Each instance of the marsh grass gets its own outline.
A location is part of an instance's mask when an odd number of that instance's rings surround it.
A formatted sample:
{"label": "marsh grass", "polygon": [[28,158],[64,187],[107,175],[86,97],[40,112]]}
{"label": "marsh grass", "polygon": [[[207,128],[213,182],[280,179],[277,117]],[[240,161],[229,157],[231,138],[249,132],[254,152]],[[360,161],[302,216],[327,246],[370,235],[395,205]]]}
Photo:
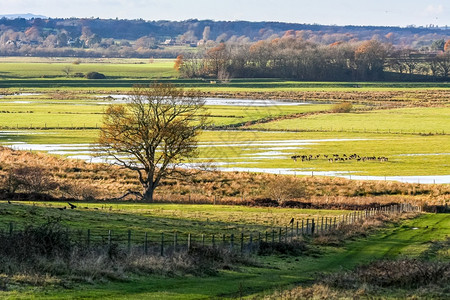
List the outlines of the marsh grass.
{"label": "marsh grass", "polygon": [[[426,204],[430,206],[445,204],[450,193],[450,187],[446,185],[432,185],[377,181],[354,181],[341,178],[315,177],[308,176],[299,177],[258,173],[206,171],[193,171],[189,177],[163,180],[161,186],[156,192],[155,201],[165,203],[248,205],[261,206],[259,199],[265,195],[270,196],[271,206],[309,208],[354,209],[394,203],[413,202],[421,205]],[[29,200],[46,198],[38,195],[32,196],[26,188],[19,185],[12,194],[10,177],[18,168],[40,170],[36,174],[46,174],[47,181],[58,186],[52,190],[45,188],[48,199],[65,198],[77,200],[97,200],[110,201],[122,195],[128,190],[140,190],[137,176],[134,172],[107,164],[97,164],[76,160],[66,159],[41,153],[34,153],[27,151],[18,151],[0,147],[0,196],[4,199]],[[285,188],[296,187],[288,191],[278,191],[276,195],[284,195],[282,199],[272,193],[270,187],[279,182],[290,182]]]}

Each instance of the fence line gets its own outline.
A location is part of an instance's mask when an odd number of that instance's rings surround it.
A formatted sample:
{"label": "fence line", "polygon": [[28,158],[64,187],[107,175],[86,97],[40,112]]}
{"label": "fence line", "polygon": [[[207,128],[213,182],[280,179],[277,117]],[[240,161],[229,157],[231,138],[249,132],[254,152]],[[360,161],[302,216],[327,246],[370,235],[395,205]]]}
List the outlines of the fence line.
{"label": "fence line", "polygon": [[[421,207],[408,204],[398,204],[360,211],[356,211],[343,215],[328,217],[307,218],[291,222],[288,226],[273,228],[264,232],[253,231],[237,233],[206,234],[198,234],[174,232],[163,232],[157,233],[133,231],[117,232],[110,230],[97,231],[90,229],[78,229],[66,231],[71,241],[87,247],[111,247],[115,245],[121,247],[130,253],[135,252],[146,254],[158,254],[162,256],[175,252],[188,251],[193,247],[199,246],[222,247],[248,254],[253,253],[259,243],[289,243],[301,237],[312,237],[328,234],[334,230],[338,230],[341,226],[353,224],[380,214],[400,214],[410,212],[422,212]],[[6,234],[13,235],[13,233],[22,231],[11,222],[2,231]]]}
{"label": "fence line", "polygon": [[[296,132],[336,132],[359,133],[397,134],[422,135],[449,135],[449,133],[444,130],[424,130],[406,129],[404,130],[378,129],[344,128],[323,127],[315,129],[291,129],[269,128],[256,128],[258,131]],[[99,124],[91,125],[93,124],[82,124],[58,125],[47,125],[47,123],[41,124],[43,123],[35,124],[32,123],[28,124],[19,124],[8,126],[0,126],[0,130],[78,130],[82,130],[87,129],[92,130],[99,129]],[[223,131],[253,131],[255,128],[242,128],[245,123],[240,124],[221,126],[213,126],[206,128],[206,130]]]}

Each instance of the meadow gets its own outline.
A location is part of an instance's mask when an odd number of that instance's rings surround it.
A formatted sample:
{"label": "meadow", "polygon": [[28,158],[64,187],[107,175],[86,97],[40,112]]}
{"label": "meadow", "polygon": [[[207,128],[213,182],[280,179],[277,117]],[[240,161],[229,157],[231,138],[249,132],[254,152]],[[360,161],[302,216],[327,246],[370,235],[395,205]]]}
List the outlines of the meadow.
{"label": "meadow", "polygon": [[[328,171],[332,175],[337,172],[351,172],[346,176],[431,176],[448,175],[450,171],[448,161],[450,141],[447,135],[435,135],[339,132],[299,132],[249,131],[204,131],[200,137],[199,142],[199,157],[187,163],[210,163],[212,167],[227,168],[231,170],[236,170],[256,172],[265,170],[270,173],[285,173],[301,175],[321,175]],[[0,140],[5,144],[9,144],[16,149],[30,150],[39,150],[72,158],[81,158],[90,160],[89,156],[92,150],[90,144],[95,142],[98,134],[96,129],[74,129],[63,130],[54,129],[42,130],[8,130],[0,134]],[[388,162],[348,160],[331,163],[324,155],[330,156],[337,153],[342,156],[356,154],[363,156],[388,157]],[[290,156],[297,155],[320,155],[320,158],[306,161],[294,161]],[[85,124],[75,123],[82,128]]]}
{"label": "meadow", "polygon": [[[297,256],[274,254],[266,256],[254,256],[252,264],[236,268],[221,270],[215,275],[202,277],[194,276],[177,276],[141,275],[123,274],[120,280],[109,280],[101,282],[79,283],[65,282],[63,288],[59,287],[61,283],[57,278],[49,276],[41,282],[47,282],[44,287],[29,285],[18,290],[0,292],[2,297],[8,299],[25,299],[29,297],[51,299],[73,299],[77,298],[100,299],[116,299],[120,298],[133,299],[143,298],[186,299],[199,299],[216,298],[231,299],[238,298],[258,299],[271,295],[275,292],[295,286],[307,286],[326,275],[335,272],[342,272],[381,259],[396,259],[400,257],[419,258],[427,253],[427,260],[449,262],[448,251],[433,250],[438,243],[445,240],[449,233],[449,220],[446,214],[426,214],[414,219],[390,224],[386,227],[365,237],[357,237],[339,246],[330,246],[318,244],[309,250],[302,255]],[[396,288],[367,290],[362,295],[384,297],[388,295],[399,297],[408,295],[425,296],[438,299],[444,295],[445,291],[434,286],[434,291],[422,284],[420,288],[401,289]],[[31,203],[19,207],[7,206],[18,218],[24,218],[19,213],[33,209]],[[185,213],[191,209],[198,214],[211,213],[210,207],[192,207],[181,209]],[[39,205],[35,210],[38,215],[47,213],[52,214],[55,208]],[[88,211],[66,212],[81,217],[90,222]],[[135,220],[137,216],[121,213],[124,222]],[[134,208],[137,212],[158,207],[139,205]],[[14,281],[31,282],[24,276],[11,279]],[[225,210],[220,206],[217,215]],[[121,207],[122,211],[134,207]],[[297,212],[309,213],[310,212],[298,210]],[[113,216],[119,211],[109,213]],[[185,225],[181,219],[180,226]],[[7,215],[6,210],[1,211]],[[1,204],[3,209],[6,204]]]}
{"label": "meadow", "polygon": [[268,208],[243,206],[209,205],[160,204],[162,203],[149,204],[110,202],[97,203],[77,201],[78,209],[60,210],[56,208],[68,207],[67,202],[26,202],[21,201],[12,206],[7,204],[6,201],[0,201],[0,209],[1,213],[0,228],[6,230],[11,222],[22,228],[28,225],[37,225],[47,222],[49,218],[59,218],[62,225],[67,226],[74,230],[85,230],[89,229],[93,232],[101,232],[105,235],[110,229],[114,232],[123,234],[129,229],[141,235],[145,232],[154,235],[161,232],[186,234],[190,233],[198,235],[205,234],[229,234],[234,233],[236,236],[242,232],[258,231],[262,233],[288,225],[290,220],[294,218],[299,221],[309,219],[317,219],[323,217],[337,217],[350,212],[342,210],[324,210],[308,209],[280,208],[272,207]]}
{"label": "meadow", "polygon": [[[273,79],[232,79],[228,82],[179,78],[173,67],[173,60],[42,58],[21,58],[1,57],[0,62],[0,144],[27,151],[0,150],[0,179],[5,178],[15,167],[26,166],[37,167],[59,187],[36,194],[21,190],[9,197],[7,180],[3,180],[5,201],[0,201],[0,233],[55,222],[73,232],[90,233],[104,238],[108,231],[126,238],[129,229],[141,243],[146,232],[153,241],[164,233],[194,234],[194,240],[201,241],[201,236],[263,232],[288,226],[292,217],[297,222],[307,219],[336,218],[358,209],[407,202],[438,207],[448,204],[450,140],[448,136],[450,91],[448,83],[412,83],[298,82]],[[276,253],[247,257],[245,263],[226,265],[210,276],[187,273],[160,273],[156,270],[134,272],[110,262],[125,256],[108,253],[110,259],[107,271],[84,264],[81,277],[68,271],[73,260],[51,262],[44,259],[40,267],[61,270],[60,274],[40,276],[24,272],[11,275],[0,274],[0,299],[42,299],[144,299],[277,298],[285,290],[292,295],[298,292],[289,288],[309,286],[327,275],[354,270],[357,266],[382,259],[395,260],[406,257],[428,261],[449,262],[448,245],[443,244],[450,234],[449,214],[422,214],[412,219],[376,219],[353,227],[337,236],[304,237],[294,246],[304,249],[294,254]],[[167,179],[157,191],[156,204],[112,201],[128,189],[138,187],[136,175],[107,164],[89,164],[82,161],[105,161],[92,155],[92,145],[96,140],[106,104],[124,103],[114,95],[129,94],[134,83],[147,84],[152,81],[170,82],[182,87],[196,89],[201,97],[243,99],[247,101],[266,99],[285,102],[267,106],[232,104],[207,105],[210,127],[199,136],[199,157],[186,163],[186,167],[199,167],[201,172],[190,175],[186,181]],[[411,288],[366,289],[364,284],[356,288],[362,297],[441,297],[440,290],[433,294],[429,287]],[[285,189],[289,184],[302,187],[293,201],[267,199],[277,184]],[[105,73],[107,80],[92,80],[76,77],[93,71]],[[349,113],[334,113],[333,104],[342,102],[353,103]],[[345,159],[354,154],[367,157],[387,157],[387,161],[374,160],[360,161]],[[389,182],[389,176],[405,177],[412,176],[411,183]],[[328,177],[344,176],[350,179],[375,176],[376,182]],[[426,176],[448,184],[421,184]],[[173,257],[161,257],[156,264],[172,263]],[[293,155],[311,157],[305,160],[292,160]],[[335,209],[306,209],[293,207],[323,207]],[[76,204],[76,209],[69,209],[68,199]],[[343,160],[328,160],[336,154]],[[292,178],[275,174],[297,175]],[[350,295],[357,291],[348,287]],[[45,199],[33,202],[33,197]],[[335,286],[325,287],[334,292]]]}

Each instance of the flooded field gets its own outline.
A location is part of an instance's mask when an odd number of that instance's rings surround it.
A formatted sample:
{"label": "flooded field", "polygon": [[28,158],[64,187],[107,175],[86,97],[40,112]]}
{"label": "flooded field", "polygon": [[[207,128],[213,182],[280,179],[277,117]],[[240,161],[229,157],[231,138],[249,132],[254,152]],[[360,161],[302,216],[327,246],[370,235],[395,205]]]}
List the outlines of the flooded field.
{"label": "flooded field", "polygon": [[[261,100],[211,97],[205,99],[211,123],[218,128],[242,128],[246,130],[215,130],[203,132],[198,145],[199,157],[189,162],[185,167],[194,167],[209,161],[219,169],[225,171],[243,171],[306,176],[331,176],[369,180],[390,180],[420,183],[450,183],[450,152],[450,140],[441,130],[439,134],[431,134],[431,130],[424,134],[401,134],[403,129],[408,130],[408,122],[389,123],[401,114],[416,118],[417,110],[399,110],[373,111],[369,114],[377,120],[379,115],[387,116],[389,121],[380,118],[386,127],[401,129],[395,133],[369,132],[352,129],[365,128],[367,123],[364,118],[369,113],[357,112],[345,114],[329,114],[330,104],[325,104],[279,100]],[[96,140],[102,121],[105,105],[126,103],[130,97],[126,94],[94,94],[34,93],[0,94],[0,143],[16,149],[43,152],[91,162],[110,162],[111,158],[94,155],[92,145]],[[436,108],[422,109],[419,113],[440,117],[431,124],[446,123],[443,111]],[[348,156],[356,154],[362,157],[386,157],[389,161],[370,160],[347,160]],[[311,127],[306,123],[317,117],[323,118],[319,126]],[[277,123],[285,124],[286,128],[273,129]],[[331,155],[339,155],[339,160],[330,160]],[[292,156],[305,156],[309,159],[297,159]],[[294,132],[300,128],[305,128],[313,130]],[[344,130],[346,122],[350,125],[350,129]],[[419,122],[416,126],[426,126]],[[334,129],[327,131],[328,125]],[[273,123],[267,120],[276,119]],[[329,120],[335,123],[332,127]],[[255,124],[247,126],[247,122]]]}
{"label": "flooded field", "polygon": [[[383,176],[371,175],[364,171],[364,167],[357,169],[358,164],[349,162],[329,163],[325,159],[308,162],[294,161],[292,155],[303,152],[307,154],[310,147],[328,147],[338,144],[372,142],[376,143],[385,139],[365,138],[335,138],[313,139],[282,139],[262,140],[239,140],[236,136],[228,141],[223,140],[207,141],[203,140],[199,143],[200,157],[191,162],[184,164],[185,168],[209,167],[224,171],[237,172],[255,172],[304,176],[322,176],[341,177],[356,180],[371,180],[394,181],[413,183],[436,184],[450,184],[450,175],[440,174],[432,175],[428,174],[418,175],[387,175]],[[46,132],[20,131],[2,131],[0,135],[0,140],[2,144],[17,150],[34,151],[41,151],[56,155],[61,155],[73,159],[80,159],[89,162],[107,163],[113,162],[112,158],[95,155],[93,145],[89,143],[61,143],[47,144],[22,142],[12,138],[18,134],[25,135],[43,136]],[[446,159],[450,159],[450,153],[444,152],[437,153],[405,153],[392,156],[395,165],[406,159],[435,157]],[[365,165],[369,167],[377,166],[383,168],[390,165],[375,162]],[[270,133],[276,137],[278,133]]]}
{"label": "flooded field", "polygon": [[[282,106],[288,106],[307,105],[312,104],[305,102],[299,102],[276,100],[266,100],[258,99],[260,100],[248,99],[219,98],[214,98],[204,97],[205,105],[210,106],[230,106],[259,107]],[[101,104],[124,103],[128,102],[129,95],[123,95],[118,95],[98,96],[103,100],[108,100],[103,102],[98,102]]]}

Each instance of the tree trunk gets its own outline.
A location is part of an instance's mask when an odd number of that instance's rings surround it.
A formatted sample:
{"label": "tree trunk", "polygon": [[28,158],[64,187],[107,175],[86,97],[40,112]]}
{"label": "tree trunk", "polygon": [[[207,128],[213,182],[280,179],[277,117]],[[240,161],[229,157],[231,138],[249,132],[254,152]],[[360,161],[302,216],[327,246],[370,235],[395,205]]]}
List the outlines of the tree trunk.
{"label": "tree trunk", "polygon": [[145,193],[143,195],[143,200],[147,202],[153,202],[153,197],[154,189],[150,187],[148,187],[145,191]]}

